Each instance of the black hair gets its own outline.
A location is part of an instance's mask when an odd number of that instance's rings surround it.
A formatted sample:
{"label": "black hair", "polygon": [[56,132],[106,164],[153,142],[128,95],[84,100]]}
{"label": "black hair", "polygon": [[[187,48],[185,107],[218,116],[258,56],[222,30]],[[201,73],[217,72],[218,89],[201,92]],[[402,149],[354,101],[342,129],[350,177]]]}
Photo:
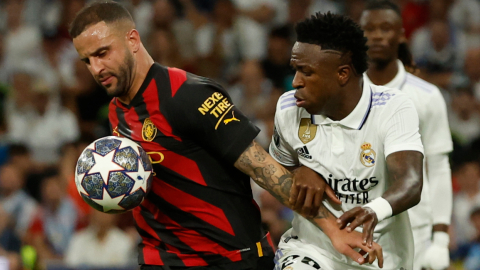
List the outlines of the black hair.
{"label": "black hair", "polygon": [[[402,21],[402,16],[400,7],[395,3],[389,0],[371,0],[366,3],[365,10],[391,10],[395,12],[399,17]],[[398,50],[397,55],[398,53],[398,58],[403,64],[408,71],[413,73],[417,68],[414,62],[412,54],[407,43],[405,42],[399,44]]]}
{"label": "black hair", "polygon": [[133,19],[131,15],[125,7],[118,3],[111,1],[106,1],[104,0],[91,3],[80,10],[75,17],[70,26],[69,31],[71,38],[75,38],[83,32],[87,27],[100,22],[110,23],[117,22],[123,20],[127,20],[133,23]]}
{"label": "black hair", "polygon": [[362,29],[353,20],[346,16],[333,14],[329,12],[325,14],[318,12],[316,14],[298,23],[295,27],[298,42],[320,45],[322,50],[336,50],[345,54],[346,53],[350,52],[352,65],[357,75],[360,75],[366,71],[368,67],[367,56],[367,52],[368,48],[366,44],[367,40],[364,36]]}

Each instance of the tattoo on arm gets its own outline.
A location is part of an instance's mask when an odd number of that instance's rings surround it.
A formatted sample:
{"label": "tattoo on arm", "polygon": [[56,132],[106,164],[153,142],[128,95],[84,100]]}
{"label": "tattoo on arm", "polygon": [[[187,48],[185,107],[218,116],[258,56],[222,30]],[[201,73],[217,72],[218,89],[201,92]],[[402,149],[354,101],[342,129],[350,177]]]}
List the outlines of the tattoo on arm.
{"label": "tattoo on arm", "polygon": [[[249,146],[241,155],[236,162],[235,165],[238,169],[250,176],[255,182],[270,193],[284,205],[289,206],[290,189],[291,189],[293,181],[293,174],[278,163],[265,152],[265,150],[254,141]],[[327,218],[334,219],[336,218],[332,215],[326,207],[322,205],[317,216],[310,220],[318,227],[314,220]]]}

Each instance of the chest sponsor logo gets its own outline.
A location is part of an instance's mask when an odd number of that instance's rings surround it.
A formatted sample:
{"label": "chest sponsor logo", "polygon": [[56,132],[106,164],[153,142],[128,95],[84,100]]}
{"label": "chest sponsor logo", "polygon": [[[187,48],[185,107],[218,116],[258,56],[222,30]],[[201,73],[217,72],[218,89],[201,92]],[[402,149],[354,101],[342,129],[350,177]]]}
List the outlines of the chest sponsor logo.
{"label": "chest sponsor logo", "polygon": [[313,140],[315,137],[317,130],[317,126],[312,124],[310,118],[302,118],[300,122],[300,126],[298,132],[299,139],[305,144]]}
{"label": "chest sponsor logo", "polygon": [[330,173],[326,179],[327,182],[334,191],[336,195],[342,202],[354,204],[365,204],[369,202],[369,191],[373,188],[378,185],[379,181],[375,176],[359,180],[355,178],[342,178],[338,179],[331,174]]}
{"label": "chest sponsor logo", "polygon": [[152,141],[155,137],[157,133],[157,128],[154,124],[150,119],[151,118],[146,118],[144,121],[142,129],[142,137],[144,141]]}
{"label": "chest sponsor logo", "polygon": [[304,158],[308,159],[312,159],[312,157],[309,152],[307,146],[303,146],[302,148],[297,149],[297,151],[298,155]]}
{"label": "chest sponsor logo", "polygon": [[360,155],[360,160],[363,165],[367,167],[372,167],[375,165],[376,159],[376,153],[372,148],[371,150],[372,145],[369,143],[364,142],[361,146],[362,151]]}
{"label": "chest sponsor logo", "polygon": [[[198,109],[199,112],[203,115],[209,114],[214,116],[218,120],[214,130],[216,130],[226,115],[234,106],[234,105],[229,102],[228,98],[218,92],[216,92],[206,99]],[[226,125],[231,122],[234,121],[240,122],[240,120],[235,117],[232,110],[232,117],[224,120],[223,123]]]}

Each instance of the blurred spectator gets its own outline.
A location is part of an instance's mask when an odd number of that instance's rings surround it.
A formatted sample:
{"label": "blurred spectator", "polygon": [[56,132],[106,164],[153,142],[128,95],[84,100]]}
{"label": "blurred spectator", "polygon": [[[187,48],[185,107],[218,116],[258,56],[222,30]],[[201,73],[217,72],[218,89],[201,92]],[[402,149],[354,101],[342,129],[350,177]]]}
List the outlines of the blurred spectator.
{"label": "blurred spectator", "polygon": [[454,72],[463,70],[466,50],[466,41],[465,36],[462,32],[457,31],[446,22],[442,20],[432,20],[427,26],[422,28],[415,32],[412,38],[412,52],[415,62],[422,72],[420,76],[429,81],[444,89],[450,86],[452,76]]}
{"label": "blurred spectator", "polygon": [[480,101],[480,47],[476,47],[478,48],[473,48],[468,50],[466,55],[465,64],[465,73],[471,83],[472,83],[473,87],[474,95],[477,101]]}
{"label": "blurred spectator", "polygon": [[67,195],[65,182],[61,180],[57,171],[53,170],[45,173],[44,179],[42,180],[41,191],[41,199],[40,208],[28,232],[28,236],[27,244],[31,244],[36,250],[40,260],[44,263],[49,260],[57,260],[62,258],[77,225],[78,215],[77,210],[73,202],[69,199]]}
{"label": "blurred spectator", "polygon": [[143,39],[149,35],[151,28],[151,21],[154,15],[154,11],[152,1],[148,0],[126,0],[126,5],[129,9],[131,13],[135,23],[136,28]]}
{"label": "blurred spectator", "polygon": [[429,4],[425,1],[420,1],[402,0],[402,14],[403,26],[405,33],[406,39],[410,39],[412,34],[418,29],[424,26],[428,21],[428,16],[424,15],[429,13]]}
{"label": "blurred spectator", "polygon": [[124,267],[136,264],[135,244],[129,236],[115,225],[118,215],[107,214],[97,211],[92,211],[90,215],[90,225],[85,229],[74,234],[65,254],[65,262],[68,266],[77,268],[82,267],[110,268],[115,267]]}
{"label": "blurred spectator", "polygon": [[273,86],[272,82],[266,78],[260,65],[257,61],[246,61],[242,64],[240,76],[240,81],[228,90],[234,104],[250,119],[262,130],[255,140],[267,150],[270,141],[273,129],[273,119],[277,101],[282,92],[275,88]]}
{"label": "blurred spectator", "polygon": [[5,8],[7,15],[7,26],[8,30],[5,36],[5,53],[7,65],[10,69],[22,66],[31,61],[34,57],[40,53],[41,41],[41,34],[38,28],[32,25],[28,25],[23,22],[21,18],[22,11],[24,7],[24,1],[11,0],[7,0],[5,4]]}
{"label": "blurred spectator", "polygon": [[261,62],[266,77],[272,81],[275,87],[284,91],[292,90],[292,82],[295,72],[290,66],[290,58],[292,43],[290,39],[291,35],[289,26],[283,26],[281,27],[275,28],[270,32],[268,44],[268,51],[267,58]]}
{"label": "blurred spectator", "polygon": [[35,213],[38,209],[37,204],[23,189],[25,184],[25,176],[17,167],[12,164],[8,164],[0,167],[0,205],[10,217],[12,223],[12,227],[16,234],[21,237],[24,237],[26,231],[32,223],[34,218]]}
{"label": "blurred spectator", "polygon": [[480,115],[478,111],[478,102],[474,97],[471,87],[462,87],[456,89],[452,94],[450,108],[448,108],[448,113],[449,123],[452,135],[455,141],[461,145],[465,146],[468,145],[478,137],[480,133]]}
{"label": "blurred spectator", "polygon": [[475,236],[469,248],[469,250],[465,260],[464,269],[467,270],[476,270],[480,269],[480,206],[473,209],[470,215],[470,219],[471,223],[475,229]]}
{"label": "blurred spectator", "polygon": [[454,227],[455,243],[459,246],[463,245],[473,240],[475,236],[475,229],[470,222],[470,213],[476,206],[480,206],[480,166],[477,161],[467,161],[460,165],[454,172],[454,176],[459,184],[460,190],[455,196],[453,202],[453,214],[452,223]]}
{"label": "blurred spectator", "polygon": [[27,145],[31,152],[33,161],[44,166],[52,165],[58,161],[61,147],[64,143],[76,140],[79,136],[79,129],[77,121],[73,113],[61,105],[46,83],[42,80],[35,80],[27,91],[30,90],[30,105],[22,115],[10,115],[10,124],[9,135],[12,140]]}
{"label": "blurred spectator", "polygon": [[455,0],[453,4],[449,10],[449,21],[458,29],[466,34],[467,41],[467,47],[478,46],[480,45],[480,16],[477,15],[480,14],[480,2],[476,0]]}
{"label": "blurred spectator", "polygon": [[164,66],[180,68],[189,72],[193,72],[192,67],[189,67],[185,61],[180,53],[180,48],[174,34],[170,30],[166,29],[159,28],[153,30],[148,38],[149,52],[155,62],[157,62]]}
{"label": "blurred spectator", "polygon": [[[195,46],[195,37],[194,26],[191,21],[185,19],[180,17],[173,3],[173,0],[153,0],[153,7],[152,28],[148,31],[148,35],[156,29],[163,29],[171,32],[174,34],[180,53],[184,59],[191,60],[196,56],[196,51],[191,49]],[[144,36],[144,41],[148,36]]]}

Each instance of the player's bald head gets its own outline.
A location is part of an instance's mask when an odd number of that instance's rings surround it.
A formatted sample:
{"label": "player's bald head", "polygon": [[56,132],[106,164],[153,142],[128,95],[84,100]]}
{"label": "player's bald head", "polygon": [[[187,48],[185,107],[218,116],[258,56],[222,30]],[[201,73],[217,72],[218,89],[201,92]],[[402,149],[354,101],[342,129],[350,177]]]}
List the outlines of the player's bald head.
{"label": "player's bald head", "polygon": [[80,11],[77,14],[70,26],[69,33],[72,39],[76,38],[78,36],[88,28],[93,25],[103,22],[116,30],[124,33],[136,27],[131,15],[125,7],[118,3],[111,1],[96,1],[91,4],[86,6]]}

